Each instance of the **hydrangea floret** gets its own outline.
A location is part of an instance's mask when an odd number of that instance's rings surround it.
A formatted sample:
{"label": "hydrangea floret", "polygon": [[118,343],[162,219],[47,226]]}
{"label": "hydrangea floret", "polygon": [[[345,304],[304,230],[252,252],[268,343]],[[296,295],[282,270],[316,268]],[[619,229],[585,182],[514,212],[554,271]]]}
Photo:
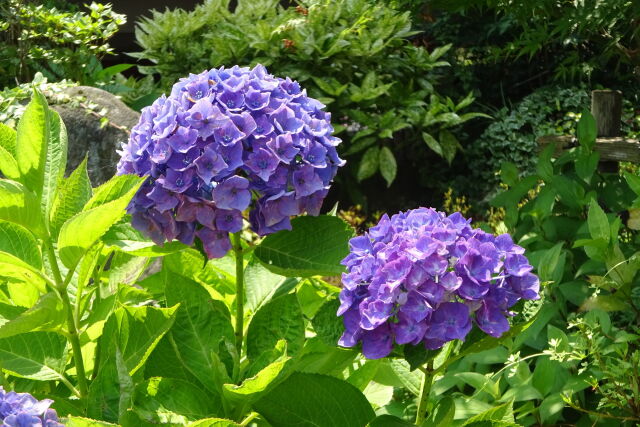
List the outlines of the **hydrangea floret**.
{"label": "hydrangea floret", "polygon": [[249,219],[252,229],[261,236],[291,227],[290,217],[304,212],[316,216],[338,168],[344,164],[335,150],[341,139],[333,136],[329,113],[324,111],[322,103],[306,95],[306,91],[295,81],[274,77],[261,64],[253,68],[238,67],[214,69],[182,79],[173,86],[170,96],[163,96],[142,111],[140,121],[132,130],[129,142],[121,148],[117,174],[135,174],[149,177],[133,199],[128,209],[134,226],[158,244],[177,239],[190,246],[198,237],[210,258],[222,257],[231,247],[229,234],[241,230],[243,222],[242,212],[250,208]]}
{"label": "hydrangea floret", "polygon": [[349,243],[350,253],[342,262],[347,269],[342,278],[343,288],[340,294],[340,307],[337,314],[343,317],[345,331],[339,341],[340,346],[354,347],[361,341],[363,354],[370,359],[385,357],[392,351],[394,344],[424,345],[428,349],[437,349],[453,339],[464,340],[474,323],[484,332],[497,338],[510,329],[508,317],[515,315],[509,309],[521,299],[530,300],[539,299],[539,280],[533,273],[522,247],[516,245],[508,234],[496,236],[470,226],[470,222],[459,213],[448,215],[433,209],[419,208],[394,215],[390,218],[385,214],[376,226],[370,228],[364,235],[352,238]]}
{"label": "hydrangea floret", "polygon": [[21,427],[25,426],[34,427],[62,427],[63,425],[59,421],[55,410],[48,407],[54,402],[48,399],[39,401],[27,393],[17,393],[13,391],[6,392],[0,385],[0,423],[0,427]]}

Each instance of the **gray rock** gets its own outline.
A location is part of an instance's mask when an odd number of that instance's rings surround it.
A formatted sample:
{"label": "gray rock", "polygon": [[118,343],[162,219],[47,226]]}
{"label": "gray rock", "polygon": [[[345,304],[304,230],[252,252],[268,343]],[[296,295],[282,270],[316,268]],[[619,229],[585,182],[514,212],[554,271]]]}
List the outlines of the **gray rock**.
{"label": "gray rock", "polygon": [[[88,153],[88,171],[93,187],[101,184],[111,178],[115,173],[119,156],[115,151],[120,148],[120,143],[129,140],[129,130],[138,122],[140,114],[130,108],[114,95],[101,89],[84,86],[78,86],[63,89],[66,102],[51,105],[60,115],[66,126],[69,140],[67,174],[78,166]],[[104,117],[108,120],[107,124],[101,126]]]}

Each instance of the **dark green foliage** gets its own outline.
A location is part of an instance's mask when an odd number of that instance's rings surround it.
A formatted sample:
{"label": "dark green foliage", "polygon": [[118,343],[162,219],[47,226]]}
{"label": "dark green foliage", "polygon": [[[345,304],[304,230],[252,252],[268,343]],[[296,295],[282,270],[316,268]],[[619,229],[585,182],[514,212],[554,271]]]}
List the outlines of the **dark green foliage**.
{"label": "dark green foliage", "polygon": [[[554,423],[588,411],[592,420],[607,418],[615,421],[617,425],[631,425],[640,418],[639,402],[636,394],[640,381],[636,367],[640,353],[638,318],[640,302],[637,283],[638,261],[638,224],[633,220],[638,204],[640,178],[632,174],[600,173],[597,168],[599,157],[594,148],[596,131],[594,119],[588,113],[584,113],[576,128],[580,146],[566,151],[556,161],[552,160],[553,146],[547,147],[540,155],[535,173],[521,179],[509,180],[508,189],[497,196],[491,204],[506,209],[505,222],[514,239],[524,246],[542,281],[548,281],[547,294],[555,303],[543,306],[537,322],[518,340],[550,357],[537,358],[532,367],[532,383],[539,394],[540,405],[533,408],[531,422]],[[573,414],[559,409],[563,402],[579,411]],[[547,331],[547,341],[536,339],[534,333],[544,333],[544,327]],[[504,171],[513,168],[505,164]]]}
{"label": "dark green foliage", "polygon": [[[536,91],[526,97],[512,108],[503,108],[493,115],[494,119],[475,142],[468,149],[466,155],[471,173],[470,182],[463,184],[464,188],[477,198],[481,198],[495,187],[500,178],[497,173],[503,162],[514,163],[521,172],[531,172],[535,165],[535,155],[538,148],[537,137],[549,135],[567,135],[574,132],[578,113],[589,106],[589,95],[585,89],[578,87],[563,88],[555,86],[550,86]],[[464,182],[466,177],[459,177],[460,181]]]}
{"label": "dark green foliage", "polygon": [[87,77],[101,70],[98,59],[104,55],[113,52],[107,41],[125,21],[125,17],[112,11],[111,6],[93,3],[87,6],[88,12],[76,11],[77,7],[70,5],[64,1],[48,1],[41,4],[16,0],[9,0],[0,4],[0,87],[31,81],[36,72],[40,71],[48,78],[56,80],[68,78],[81,83],[87,82]]}
{"label": "dark green foliage", "polygon": [[218,66],[263,64],[274,74],[298,80],[311,96],[320,99],[332,113],[336,134],[343,139],[342,153],[349,163],[348,170],[343,176],[355,193],[350,196],[355,200],[359,198],[357,183],[380,173],[389,186],[394,180],[397,173],[396,155],[407,146],[417,145],[422,149],[430,149],[450,163],[461,146],[451,132],[442,132],[478,115],[461,112],[474,101],[470,95],[457,102],[440,95],[435,86],[435,71],[448,65],[440,59],[449,47],[444,47],[431,51],[411,43],[409,39],[415,35],[409,13],[403,13],[385,4],[368,0],[302,1],[298,7],[282,8],[276,0],[240,1],[234,11],[229,11],[229,0],[208,0],[192,12],[180,10],[153,13],[153,17],[138,22],[137,39],[143,50],[134,56],[154,62],[151,66],[141,67],[141,72],[159,74],[163,86],[166,90],[180,77]]}
{"label": "dark green foliage", "polygon": [[[512,61],[519,58],[525,59],[534,67],[556,80],[569,81],[586,81],[591,77],[606,78],[614,69],[619,75],[613,78],[638,76],[634,70],[640,63],[640,26],[637,21],[640,10],[640,3],[626,0],[589,0],[578,2],[558,2],[554,0],[546,0],[531,2],[513,2],[501,0],[485,0],[463,1],[436,0],[429,2],[429,10],[436,15],[443,13],[452,23],[481,18],[474,26],[476,39],[474,46],[481,47],[486,62]],[[472,29],[462,29],[465,34],[474,34]],[[484,30],[477,33],[478,26]]]}

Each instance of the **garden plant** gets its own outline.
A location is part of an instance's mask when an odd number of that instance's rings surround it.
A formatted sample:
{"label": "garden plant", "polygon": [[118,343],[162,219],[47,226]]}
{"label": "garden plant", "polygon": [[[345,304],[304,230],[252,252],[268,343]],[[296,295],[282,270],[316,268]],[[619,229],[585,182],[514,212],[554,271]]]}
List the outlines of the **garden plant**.
{"label": "garden plant", "polygon": [[[449,425],[457,414],[454,399],[429,392],[451,364],[471,354],[491,349],[530,327],[540,306],[539,282],[521,248],[506,234],[495,236],[473,227],[462,215],[421,208],[382,217],[377,225],[359,237],[335,214],[318,215],[324,197],[342,160],[337,156],[329,114],[294,81],[273,77],[264,67],[215,69],[179,80],[171,92],[146,109],[123,149],[117,177],[92,190],[84,162],[68,177],[63,177],[67,146],[65,125],[36,89],[16,129],[2,126],[0,267],[2,272],[0,355],[5,389],[27,390],[30,395],[4,391],[0,407],[6,425],[18,425],[29,416],[38,425],[130,425],[163,424],[209,426],[258,425],[315,425],[326,426],[413,425],[409,420],[374,409],[364,392],[379,371],[395,379],[419,379],[415,425]],[[459,422],[468,425],[496,421],[514,423],[512,400]],[[342,289],[323,279],[343,273]]]}
{"label": "garden plant", "polygon": [[[0,347],[0,426],[232,426],[401,427],[521,426],[630,427],[640,424],[640,236],[640,175],[633,148],[640,133],[637,2],[630,1],[537,2],[408,0],[204,0],[190,10],[166,9],[136,16],[127,3],[81,5],[73,0],[0,0]],[[598,123],[588,111],[590,89],[616,98],[611,123]],[[95,165],[94,142],[115,158]],[[125,21],[135,21],[135,36],[126,37]],[[602,106],[594,101],[593,114],[601,120]]]}

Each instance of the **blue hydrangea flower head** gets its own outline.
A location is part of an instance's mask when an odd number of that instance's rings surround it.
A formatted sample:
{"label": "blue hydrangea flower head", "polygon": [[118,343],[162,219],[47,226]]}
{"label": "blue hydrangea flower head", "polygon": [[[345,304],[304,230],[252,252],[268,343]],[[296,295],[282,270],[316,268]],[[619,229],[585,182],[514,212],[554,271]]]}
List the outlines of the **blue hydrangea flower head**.
{"label": "blue hydrangea flower head", "polygon": [[306,94],[297,82],[271,76],[263,66],[259,65],[252,69],[239,67],[214,69],[182,79],[175,84],[169,96],[162,96],[150,106],[143,109],[139,123],[132,130],[130,140],[121,148],[117,174],[135,174],[149,177],[129,205],[133,226],[159,244],[176,239],[190,246],[198,237],[210,258],[224,256],[231,246],[228,233],[239,231],[242,226],[242,212],[249,208],[249,219],[252,229],[261,235],[291,228],[290,217],[304,213],[317,215],[337,170],[345,162],[338,157],[336,148],[341,140],[333,136],[329,113],[324,111],[324,105]]}
{"label": "blue hydrangea flower head", "polygon": [[341,304],[337,314],[343,317],[345,331],[338,344],[352,348],[361,342],[364,356],[373,359],[388,356],[395,344],[423,345],[428,349],[438,349],[451,340],[464,340],[474,324],[490,336],[499,337],[509,329],[508,317],[515,315],[509,309],[521,299],[530,300],[539,299],[539,282],[525,256],[523,248],[515,244],[508,234],[496,236],[470,226],[470,222],[458,212],[448,216],[433,209],[420,208],[395,214],[390,218],[385,214],[376,225],[363,235],[350,239],[350,253],[342,262],[347,269],[342,278],[343,287],[339,297]]}
{"label": "blue hydrangea flower head", "polygon": [[48,407],[54,402],[47,399],[39,401],[27,393],[17,393],[13,391],[6,392],[0,385],[0,427],[21,427],[25,426],[34,427],[64,427],[59,421],[55,410]]}

